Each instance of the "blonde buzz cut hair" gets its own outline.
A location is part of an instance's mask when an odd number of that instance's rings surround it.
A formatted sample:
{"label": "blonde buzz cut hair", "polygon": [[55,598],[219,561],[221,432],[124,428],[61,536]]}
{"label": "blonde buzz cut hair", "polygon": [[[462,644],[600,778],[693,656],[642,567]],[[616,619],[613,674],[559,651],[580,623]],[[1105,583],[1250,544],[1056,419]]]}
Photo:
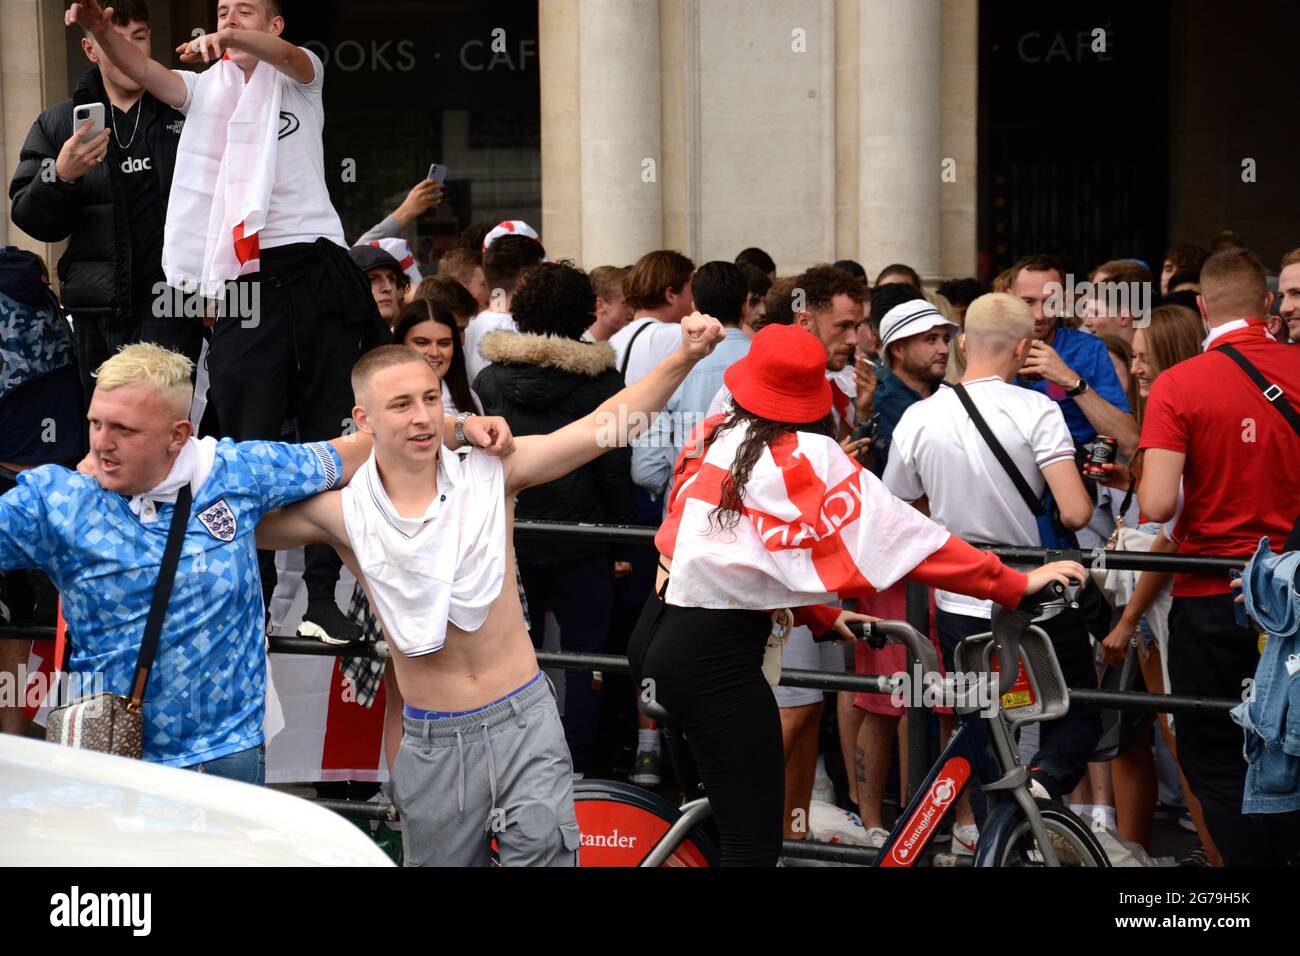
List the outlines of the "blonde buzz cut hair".
{"label": "blonde buzz cut hair", "polygon": [[997,355],[1010,350],[1018,341],[1033,337],[1034,319],[1028,305],[1020,299],[1008,293],[990,293],[978,297],[968,305],[964,328],[967,353],[976,352],[982,355]]}
{"label": "blonde buzz cut hair", "polygon": [[386,369],[414,362],[427,365],[425,357],[409,345],[381,345],[363,355],[354,366],[351,373],[351,383],[354,394],[354,399],[358,404],[362,404],[362,396],[375,374]]}
{"label": "blonde buzz cut hair", "polygon": [[125,346],[103,363],[92,374],[98,390],[109,391],[130,385],[146,385],[154,391],[180,415],[187,418],[193,401],[193,384],[191,378],[195,364],[186,357],[156,344],[142,342]]}

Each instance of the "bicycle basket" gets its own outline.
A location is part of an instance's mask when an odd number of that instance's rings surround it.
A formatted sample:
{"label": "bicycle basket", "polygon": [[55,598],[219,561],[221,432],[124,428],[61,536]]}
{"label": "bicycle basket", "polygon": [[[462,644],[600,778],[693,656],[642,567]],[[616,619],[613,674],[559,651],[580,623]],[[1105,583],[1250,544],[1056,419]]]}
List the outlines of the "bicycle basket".
{"label": "bicycle basket", "polygon": [[[1002,697],[1001,708],[1007,722],[1013,727],[1024,723],[1054,720],[1063,716],[1069,710],[1069,691],[1049,637],[1039,628],[1031,625],[1022,634],[1020,640],[1022,670],[1012,688]],[[997,665],[992,633],[968,637],[957,647],[955,661],[958,672],[997,675]]]}

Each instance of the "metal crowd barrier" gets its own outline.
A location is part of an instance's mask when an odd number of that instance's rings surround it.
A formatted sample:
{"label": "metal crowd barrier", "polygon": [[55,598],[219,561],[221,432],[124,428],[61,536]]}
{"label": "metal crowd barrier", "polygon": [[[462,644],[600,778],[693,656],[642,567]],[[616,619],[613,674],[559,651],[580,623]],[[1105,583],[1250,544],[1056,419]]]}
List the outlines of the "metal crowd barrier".
{"label": "metal crowd barrier", "polygon": [[[1032,564],[1071,559],[1089,568],[1102,561],[1109,568],[1119,570],[1185,572],[1223,572],[1243,568],[1248,561],[1244,557],[1162,554],[1091,549],[1056,549],[992,545],[980,547],[1009,562]],[[1071,703],[1089,707],[1160,712],[1218,712],[1226,715],[1239,701],[1172,695],[1071,688]],[[658,529],[644,526],[528,521],[515,522],[515,535],[546,538],[579,538],[617,543],[651,544]],[[913,704],[908,725],[909,783],[913,791],[921,786],[936,756],[930,727],[929,708]],[[783,670],[781,685],[888,694],[891,688],[885,675],[856,675]],[[909,583],[907,587],[907,622],[924,635],[930,632],[928,589]],[[908,654],[908,672],[917,662]],[[582,655],[556,655],[571,658]]]}
{"label": "metal crowd barrier", "polygon": [[[1071,559],[1089,567],[1103,559],[1106,567],[1121,570],[1181,572],[1223,572],[1245,567],[1245,557],[1163,554],[1092,549],[1054,549],[993,545],[980,547],[1006,561],[1029,564]],[[1087,707],[1172,713],[1221,713],[1225,716],[1239,701],[1194,696],[1070,688],[1071,703]],[[515,534],[526,537],[579,538],[610,543],[652,544],[657,529],[645,526],[516,521]],[[784,686],[840,691],[891,694],[891,676],[784,669],[779,683]],[[913,791],[921,786],[935,757],[928,708],[914,704],[908,709],[915,714],[908,727],[909,782]],[[294,636],[273,635],[269,641],[270,653],[327,656],[356,656],[384,659],[389,655],[385,643],[337,647]],[[616,655],[538,651],[537,656],[541,666],[628,674],[627,658]],[[786,855],[840,862],[869,863],[876,851],[863,848],[786,840]],[[907,622],[923,634],[929,632],[929,605],[925,587],[908,583]],[[316,800],[333,810],[383,820],[389,811],[381,805],[358,804],[347,801]],[[0,627],[0,639],[53,640],[53,627]],[[916,663],[909,654],[908,671]]]}
{"label": "metal crowd barrier", "polygon": [[[1070,688],[1071,700],[1099,708],[1170,712],[1227,713],[1238,701],[1182,695],[1157,694],[1142,692],[1120,692]],[[892,692],[892,675],[880,675],[783,669],[780,681],[781,686],[817,689],[825,691],[843,691],[888,694]],[[359,657],[387,659],[389,654],[385,643],[330,646],[313,639],[294,636],[272,635],[269,640],[269,653],[294,655]],[[604,673],[629,673],[627,657],[616,655],[537,651],[537,659],[543,667],[596,671]],[[0,639],[44,641],[54,639],[54,629],[50,627],[28,626],[18,627],[0,626]]]}
{"label": "metal crowd barrier", "polygon": [[[1206,572],[1225,571],[1243,568],[1249,560],[1245,557],[1163,554],[1095,549],[1053,549],[999,545],[979,545],[979,549],[989,551],[1006,561],[1029,564],[1065,560],[1075,560],[1087,567],[1103,559],[1106,567],[1118,570],[1146,570],[1180,572]],[[515,534],[527,537],[564,538],[576,537],[613,543],[652,544],[657,528],[642,526],[532,521],[516,521]]]}

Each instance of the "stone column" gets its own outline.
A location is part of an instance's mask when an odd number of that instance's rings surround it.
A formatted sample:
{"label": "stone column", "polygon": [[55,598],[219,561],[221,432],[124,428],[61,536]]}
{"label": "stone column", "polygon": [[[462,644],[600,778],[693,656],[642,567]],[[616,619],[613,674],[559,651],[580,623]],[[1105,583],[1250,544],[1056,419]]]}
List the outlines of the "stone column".
{"label": "stone column", "polygon": [[[42,110],[68,96],[66,38],[61,5],[43,3],[39,0],[4,0],[0,5],[0,158],[7,198],[7,187],[17,166],[20,152],[31,126]],[[53,277],[57,260],[64,247],[64,243],[44,243],[30,237],[9,220],[10,205],[6,197],[0,225],[0,240],[36,252],[44,257]]]}
{"label": "stone column", "polygon": [[580,119],[579,73],[576,67],[580,60],[579,0],[547,0],[539,4],[539,43],[540,57],[542,214],[541,238],[551,258],[582,259],[582,157]]}
{"label": "stone column", "polygon": [[647,251],[661,247],[663,233],[661,127],[659,0],[581,0],[579,7],[579,99],[581,142],[581,263],[586,269],[603,264],[628,264]]}
{"label": "stone column", "polygon": [[836,108],[835,123],[835,196],[836,210],[835,259],[847,258],[860,261],[871,277],[883,264],[859,256],[859,121],[861,108],[859,98],[859,36],[859,0],[836,0],[835,99]]}
{"label": "stone column", "polygon": [[978,58],[979,0],[941,0],[941,55],[940,148],[942,158],[954,160],[953,181],[940,182],[941,271],[944,276],[956,278],[978,275],[978,184],[977,167],[978,145]]}
{"label": "stone column", "polygon": [[912,265],[930,285],[940,274],[940,181],[942,153],[940,147],[940,0],[861,0],[859,7],[859,194],[858,255],[875,270],[894,261]]}

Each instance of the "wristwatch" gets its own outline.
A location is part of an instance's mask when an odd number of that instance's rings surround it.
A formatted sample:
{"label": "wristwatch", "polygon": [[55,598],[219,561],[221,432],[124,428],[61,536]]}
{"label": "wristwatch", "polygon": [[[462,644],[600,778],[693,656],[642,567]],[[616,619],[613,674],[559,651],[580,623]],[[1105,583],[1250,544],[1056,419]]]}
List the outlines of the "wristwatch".
{"label": "wristwatch", "polygon": [[1084,394],[1089,388],[1089,383],[1081,376],[1078,382],[1073,388],[1066,391],[1065,394],[1067,397],[1074,398]]}
{"label": "wristwatch", "polygon": [[454,432],[458,445],[462,447],[469,444],[464,432],[464,423],[475,413],[469,412],[461,412],[456,416],[455,423]]}

